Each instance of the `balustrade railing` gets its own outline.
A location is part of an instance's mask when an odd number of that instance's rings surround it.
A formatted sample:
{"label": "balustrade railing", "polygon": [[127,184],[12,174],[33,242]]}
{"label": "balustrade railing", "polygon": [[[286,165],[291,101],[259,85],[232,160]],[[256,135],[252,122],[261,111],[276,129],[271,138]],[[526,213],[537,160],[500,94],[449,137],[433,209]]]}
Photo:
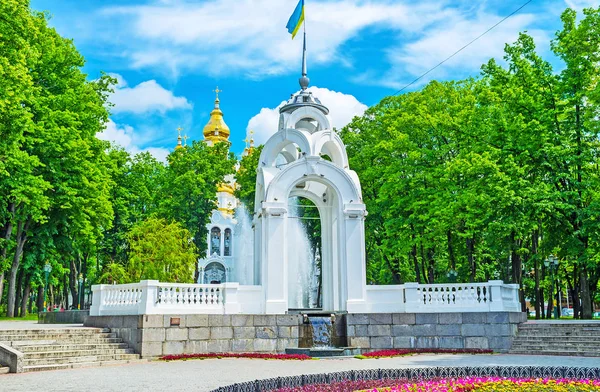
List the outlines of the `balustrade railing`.
{"label": "balustrade railing", "polygon": [[506,311],[520,311],[520,306],[518,294],[518,285],[510,284],[505,284],[501,281],[490,281],[482,283],[429,284],[407,283],[402,285],[380,286],[367,286],[367,306],[370,312],[411,313],[477,312]]}
{"label": "balustrade railing", "polygon": [[93,300],[90,315],[94,316],[105,315],[173,314],[216,313],[239,312],[239,305],[237,301],[237,291],[240,286],[236,283],[212,284],[189,284],[163,283],[156,281],[142,281],[138,283],[118,285],[96,285],[92,287],[93,293]]}
{"label": "balustrade railing", "polygon": [[[112,285],[96,285],[92,287],[93,298],[90,316],[119,315],[167,314],[259,314],[264,312],[264,294],[261,286],[241,286],[237,283],[209,284],[189,284],[163,283],[156,281],[144,281],[134,284]],[[402,285],[382,286],[366,286],[366,312],[375,313],[423,313],[521,311],[517,284],[505,284],[501,281],[490,281],[485,283],[429,284],[406,283]]]}

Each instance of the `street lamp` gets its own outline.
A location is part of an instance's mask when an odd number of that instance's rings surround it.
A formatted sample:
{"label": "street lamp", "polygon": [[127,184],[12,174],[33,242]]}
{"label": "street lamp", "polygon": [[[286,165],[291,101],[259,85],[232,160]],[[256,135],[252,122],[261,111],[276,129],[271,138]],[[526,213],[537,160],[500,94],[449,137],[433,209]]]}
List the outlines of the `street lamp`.
{"label": "street lamp", "polygon": [[446,275],[446,276],[451,283],[455,283],[458,275],[458,273],[456,270],[452,269],[450,269],[450,270]]}
{"label": "street lamp", "polygon": [[78,308],[80,311],[81,307],[82,290],[83,280],[83,276],[81,272],[78,277],[79,289],[78,293],[79,295]]}
{"label": "street lamp", "polygon": [[48,278],[51,271],[52,271],[52,267],[48,261],[46,261],[43,270],[45,274],[45,278],[44,295],[44,310],[42,311],[46,312],[47,308],[47,304],[46,300],[47,296]]}
{"label": "street lamp", "polygon": [[[544,262],[545,267],[550,269],[551,275],[552,284],[550,300],[553,300],[553,289],[555,285],[555,273],[557,272],[558,268],[559,261],[557,257],[551,254]],[[558,293],[557,295],[557,305],[554,309],[554,316],[557,320],[560,314],[558,310],[561,305],[558,301]]]}

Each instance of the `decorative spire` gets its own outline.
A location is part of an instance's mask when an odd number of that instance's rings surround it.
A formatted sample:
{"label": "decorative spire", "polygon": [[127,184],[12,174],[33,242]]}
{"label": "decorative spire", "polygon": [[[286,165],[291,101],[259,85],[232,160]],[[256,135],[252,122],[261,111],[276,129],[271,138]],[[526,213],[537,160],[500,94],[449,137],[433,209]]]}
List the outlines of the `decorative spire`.
{"label": "decorative spire", "polygon": [[224,142],[229,143],[230,130],[224,121],[222,112],[220,106],[219,93],[224,92],[217,86],[215,90],[211,90],[217,95],[214,102],[214,108],[211,112],[209,121],[203,129],[204,140],[211,145],[218,142]]}
{"label": "decorative spire", "polygon": [[215,109],[220,109],[219,105],[220,101],[219,98],[219,93],[223,91],[219,89],[218,86],[217,86],[215,90],[212,91],[215,92],[216,96],[215,103]]}
{"label": "decorative spire", "polygon": [[254,131],[252,130],[251,129],[249,133],[250,135],[250,149],[254,148],[254,137],[253,139]]}
{"label": "decorative spire", "polygon": [[306,31],[304,27],[304,31],[303,38],[304,36],[303,45],[302,67],[302,75],[299,81],[302,91],[305,91],[308,87],[310,80],[307,76],[306,55]]}
{"label": "decorative spire", "polygon": [[183,140],[184,138],[184,146],[187,146],[187,142],[188,136],[186,135],[188,134],[184,135]]}
{"label": "decorative spire", "polygon": [[178,133],[178,142],[176,147],[174,148],[177,149],[183,148],[182,143],[182,139],[181,132],[183,129],[180,125],[177,129]]}

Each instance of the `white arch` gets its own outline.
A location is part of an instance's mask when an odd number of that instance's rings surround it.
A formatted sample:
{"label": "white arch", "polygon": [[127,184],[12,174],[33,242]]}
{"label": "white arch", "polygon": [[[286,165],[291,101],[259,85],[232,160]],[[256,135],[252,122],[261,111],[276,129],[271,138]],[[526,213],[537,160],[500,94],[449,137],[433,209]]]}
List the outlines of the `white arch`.
{"label": "white arch", "polygon": [[292,189],[295,185],[303,180],[320,182],[334,189],[342,203],[359,203],[362,198],[360,191],[352,178],[347,172],[330,162],[317,157],[308,157],[305,159],[297,161],[289,165],[282,171],[278,173],[268,186],[264,200],[266,202],[274,202],[286,200]]}
{"label": "white arch", "polygon": [[315,155],[324,154],[329,155],[332,160],[332,162],[342,169],[347,169],[349,165],[347,153],[343,142],[337,133],[331,130],[326,130],[313,134],[313,144],[312,149],[315,153]]}
{"label": "white arch", "polygon": [[265,166],[274,166],[277,156],[290,144],[295,143],[301,151],[307,155],[312,155],[310,139],[310,134],[304,131],[293,129],[286,129],[273,134],[265,144],[261,153],[260,160],[260,165]]}
{"label": "white arch", "polygon": [[283,113],[283,121],[279,121],[283,128],[295,128],[296,124],[303,119],[308,118],[316,121],[318,125],[316,130],[319,131],[332,128],[328,117],[319,110],[309,106],[305,106],[297,109],[293,112],[288,115],[287,113]]}

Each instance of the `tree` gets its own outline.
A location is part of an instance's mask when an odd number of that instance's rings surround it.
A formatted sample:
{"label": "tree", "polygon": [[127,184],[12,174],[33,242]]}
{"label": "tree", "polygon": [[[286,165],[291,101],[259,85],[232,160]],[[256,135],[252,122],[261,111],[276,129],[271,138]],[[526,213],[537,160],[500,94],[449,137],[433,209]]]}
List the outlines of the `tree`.
{"label": "tree", "polygon": [[191,234],[199,254],[206,251],[207,226],[212,211],[216,205],[216,197],[218,184],[224,181],[225,177],[233,173],[235,161],[232,154],[228,154],[228,145],[224,143],[218,143],[213,146],[209,146],[202,142],[194,142],[190,145],[174,151],[168,157],[169,164],[165,172],[163,187],[159,195],[159,210],[158,215],[168,220],[174,220],[183,225]]}
{"label": "tree", "polygon": [[251,215],[254,213],[255,205],[255,193],[257,170],[261,153],[263,148],[263,144],[250,150],[249,151],[248,155],[242,157],[239,167],[235,175],[236,182],[238,186],[235,191],[235,195],[247,208]]}
{"label": "tree", "polygon": [[[141,280],[157,280],[165,282],[178,282],[189,283],[193,282],[197,256],[191,233],[180,224],[176,222],[169,223],[166,219],[150,218],[135,225],[128,234],[129,248],[129,260],[127,266],[127,276],[128,282],[137,282]],[[114,279],[118,272],[118,268],[110,268],[111,278]]]}
{"label": "tree", "polygon": [[[8,285],[8,316],[13,316],[20,285],[30,284],[17,279],[27,242],[32,238],[45,236],[51,240],[43,246],[60,248],[67,261],[89,251],[100,235],[100,227],[108,226],[112,210],[107,198],[107,181],[104,164],[104,144],[94,137],[101,130],[108,116],[105,104],[109,88],[106,76],[90,83],[81,71],[84,61],[71,42],[59,36],[54,29],[49,28],[44,14],[31,12],[27,2],[10,0],[0,5],[0,32],[2,40],[1,62],[13,64],[6,69],[7,85],[2,91],[8,98],[8,106],[1,105],[3,155],[0,188],[1,199],[0,214],[3,239],[0,264],[5,264],[6,255],[11,255]],[[36,260],[39,269],[45,260]]]}

